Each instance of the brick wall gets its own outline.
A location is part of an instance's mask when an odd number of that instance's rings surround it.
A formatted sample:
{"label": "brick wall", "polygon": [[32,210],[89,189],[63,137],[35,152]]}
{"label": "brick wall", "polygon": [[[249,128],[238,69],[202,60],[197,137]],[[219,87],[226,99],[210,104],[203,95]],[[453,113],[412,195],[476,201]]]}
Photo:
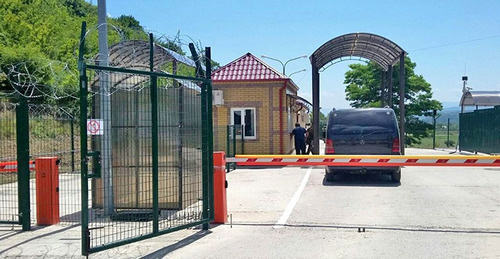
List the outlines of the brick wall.
{"label": "brick wall", "polygon": [[[214,128],[214,142],[225,143],[226,131],[221,129],[231,123],[231,108],[256,108],[256,140],[245,139],[244,148],[247,154],[280,154],[280,135],[279,102],[280,89],[285,85],[283,81],[264,81],[250,82],[246,82],[214,82],[213,90],[223,90],[224,106],[214,106],[213,112]],[[293,142],[289,139],[287,104],[286,91],[281,91],[282,97],[283,112],[282,115],[283,153],[289,153],[293,151]],[[219,149],[223,150],[223,145],[218,145]],[[295,113],[291,118],[295,118]],[[289,88],[296,93],[293,89]],[[216,131],[218,129],[222,130]]]}

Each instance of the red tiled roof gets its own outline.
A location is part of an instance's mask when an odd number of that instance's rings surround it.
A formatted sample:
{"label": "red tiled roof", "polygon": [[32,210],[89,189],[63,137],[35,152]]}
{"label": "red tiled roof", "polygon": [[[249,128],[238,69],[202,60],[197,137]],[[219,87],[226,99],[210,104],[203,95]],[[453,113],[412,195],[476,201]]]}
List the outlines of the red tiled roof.
{"label": "red tiled roof", "polygon": [[268,80],[278,80],[289,79],[264,62],[250,53],[248,53],[220,68],[216,70],[212,73],[212,81],[245,81]]}

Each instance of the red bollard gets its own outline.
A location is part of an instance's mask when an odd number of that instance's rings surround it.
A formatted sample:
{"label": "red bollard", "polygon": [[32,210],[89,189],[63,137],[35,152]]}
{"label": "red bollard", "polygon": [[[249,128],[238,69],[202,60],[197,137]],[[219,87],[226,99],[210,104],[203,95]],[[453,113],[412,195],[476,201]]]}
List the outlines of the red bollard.
{"label": "red bollard", "polygon": [[59,162],[57,157],[40,157],[35,159],[36,181],[36,193],[37,225],[52,225],[60,222],[59,213],[59,190],[58,167]]}
{"label": "red bollard", "polygon": [[216,223],[223,224],[227,223],[227,201],[226,190],[227,186],[226,175],[226,171],[225,164],[226,166],[225,156],[225,152],[214,152],[213,157],[214,161],[214,219],[211,223]]}

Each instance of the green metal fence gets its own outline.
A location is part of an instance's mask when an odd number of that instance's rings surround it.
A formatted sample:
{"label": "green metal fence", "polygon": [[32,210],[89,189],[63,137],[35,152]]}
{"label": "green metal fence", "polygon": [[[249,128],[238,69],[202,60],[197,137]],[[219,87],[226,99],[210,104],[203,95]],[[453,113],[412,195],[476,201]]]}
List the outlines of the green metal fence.
{"label": "green metal fence", "polygon": [[489,109],[475,110],[474,112],[464,113],[460,113],[460,123],[459,144],[460,150],[464,150],[473,152],[494,153],[500,153],[500,106]]}
{"label": "green metal fence", "polygon": [[[79,133],[78,129],[79,123],[72,109],[59,107],[55,105],[43,104],[36,98],[27,99],[21,96],[12,95],[0,97],[0,163],[14,163],[14,170],[0,170],[0,222],[9,223],[23,223],[27,229],[32,225],[37,224],[36,172],[31,163],[31,170],[25,172],[15,164],[22,164],[28,161],[34,162],[39,157],[53,156],[59,158],[59,210],[61,223],[80,224],[80,187]],[[18,148],[28,154],[28,160],[18,158]],[[19,99],[26,101],[25,105],[20,105]],[[23,212],[30,212],[28,217],[23,217]],[[22,134],[16,134],[21,129]]]}
{"label": "green metal fence", "polygon": [[16,112],[18,104],[13,102],[8,98],[0,97],[0,163],[2,164],[0,174],[0,222],[5,223],[20,223],[19,211],[18,188],[18,177],[17,170],[10,170],[6,163],[17,162],[17,151]]}
{"label": "green metal fence", "polygon": [[[80,189],[80,141],[78,112],[74,109],[68,107],[66,108],[55,105],[43,104],[28,104],[29,122],[30,159],[34,161],[39,157],[57,157],[59,161],[58,167],[59,179],[59,211],[61,223],[79,224],[81,220],[80,215],[81,202]],[[36,214],[37,206],[35,171],[31,171],[30,176],[30,188],[31,218],[32,224],[36,224]]]}
{"label": "green metal fence", "polygon": [[[227,157],[233,157],[237,154],[244,154],[244,146],[245,142],[242,134],[244,127],[243,125],[226,125],[224,126],[218,126],[214,127],[213,134],[214,139],[213,144],[214,151],[224,151]],[[236,167],[235,163],[227,163],[226,168],[227,172],[234,170]]]}
{"label": "green metal fence", "polygon": [[[211,83],[210,78],[186,77],[157,72],[87,65],[81,62],[80,95],[81,168],[82,224],[82,251],[84,255],[166,233],[202,224],[205,230],[213,216],[213,166],[212,155],[213,149],[211,117]],[[207,71],[210,71],[210,62],[206,62]],[[206,55],[209,61],[209,49]]]}

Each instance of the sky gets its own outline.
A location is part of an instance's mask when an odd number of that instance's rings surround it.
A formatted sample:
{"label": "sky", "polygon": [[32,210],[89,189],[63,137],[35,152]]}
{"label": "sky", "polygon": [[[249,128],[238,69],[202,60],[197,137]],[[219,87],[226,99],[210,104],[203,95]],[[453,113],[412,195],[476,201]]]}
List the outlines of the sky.
{"label": "sky", "polygon": [[[325,42],[343,34],[355,32],[373,33],[390,39],[403,48],[417,65],[415,72],[423,76],[432,86],[435,98],[443,103],[445,107],[457,106],[462,93],[462,77],[465,73],[469,77],[468,86],[476,90],[500,90],[500,0],[484,1],[479,0],[459,1],[428,1],[424,0],[414,1],[339,1],[327,0],[323,1],[265,0],[237,1],[185,0],[107,0],[107,13],[113,17],[132,15],[148,30],[174,37],[180,29],[183,41],[188,41],[189,37],[212,49],[212,59],[224,65],[249,52],[258,57],[264,55],[284,61],[303,55],[309,56]],[[322,111],[349,107],[349,102],[345,100],[344,75],[353,61],[344,61],[330,67],[320,74],[321,91],[320,100]],[[286,75],[304,69],[308,71],[293,74],[291,78],[300,87],[299,94],[311,101],[311,67],[308,57],[289,62],[286,68]],[[276,61],[262,59],[281,72],[282,66]],[[96,5],[97,0],[86,0]]]}

